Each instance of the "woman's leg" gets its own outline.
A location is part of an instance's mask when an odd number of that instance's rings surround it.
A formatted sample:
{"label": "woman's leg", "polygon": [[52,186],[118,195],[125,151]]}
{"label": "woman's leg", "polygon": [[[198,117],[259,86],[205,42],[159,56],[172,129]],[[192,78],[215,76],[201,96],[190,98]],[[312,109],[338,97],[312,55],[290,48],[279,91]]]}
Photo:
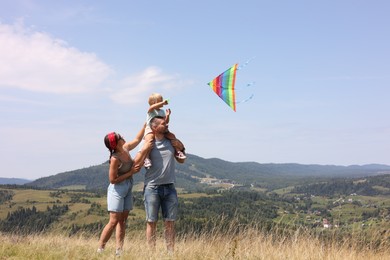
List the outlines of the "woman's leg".
{"label": "woman's leg", "polygon": [[124,211],[121,216],[121,217],[116,226],[116,249],[122,250],[123,248],[124,241],[125,235],[126,223],[129,213],[129,211]]}
{"label": "woman's leg", "polygon": [[115,227],[116,227],[119,221],[122,217],[123,212],[110,212],[110,218],[108,223],[104,228],[102,232],[101,236],[99,240],[99,249],[104,249],[107,242],[111,236]]}

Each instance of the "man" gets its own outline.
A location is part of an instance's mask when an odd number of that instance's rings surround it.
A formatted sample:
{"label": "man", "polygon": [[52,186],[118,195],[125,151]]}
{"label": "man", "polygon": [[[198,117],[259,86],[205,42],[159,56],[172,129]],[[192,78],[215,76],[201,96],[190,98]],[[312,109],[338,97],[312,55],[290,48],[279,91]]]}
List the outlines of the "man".
{"label": "man", "polygon": [[151,167],[146,170],[145,177],[144,199],[147,225],[146,228],[146,235],[148,243],[152,248],[155,248],[156,242],[156,233],[158,217],[158,213],[161,208],[165,231],[165,239],[167,248],[169,252],[173,252],[175,240],[175,221],[177,216],[178,202],[177,192],[174,185],[176,180],[175,175],[175,162],[184,163],[185,159],[180,159],[175,157],[175,151],[174,146],[183,149],[184,145],[178,140],[168,140],[164,135],[168,128],[164,118],[160,117],[155,117],[150,122],[150,126],[155,136],[154,146],[150,153],[150,158],[153,163]]}

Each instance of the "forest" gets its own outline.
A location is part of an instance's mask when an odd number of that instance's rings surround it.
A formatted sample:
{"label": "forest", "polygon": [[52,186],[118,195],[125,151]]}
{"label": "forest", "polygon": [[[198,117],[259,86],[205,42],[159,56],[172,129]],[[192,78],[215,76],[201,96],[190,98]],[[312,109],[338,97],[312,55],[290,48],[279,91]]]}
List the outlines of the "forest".
{"label": "forest", "polygon": [[[221,187],[209,185],[201,191],[192,192],[182,189],[179,193],[179,218],[176,224],[178,234],[211,232],[216,222],[220,227],[229,226],[235,222],[237,229],[242,228],[253,227],[263,230],[269,230],[277,228],[291,231],[304,227],[315,232],[324,228],[323,224],[324,218],[342,233],[347,234],[359,224],[363,232],[365,228],[376,229],[390,228],[390,206],[389,185],[390,175],[368,177],[351,179],[333,179],[316,183],[304,184],[282,189],[270,191],[259,191],[255,184],[249,189],[240,186],[221,189]],[[0,211],[9,213],[0,217],[0,231],[13,233],[17,232],[22,234],[49,232],[53,230],[61,230],[71,236],[77,234],[86,234],[95,235],[100,232],[108,219],[104,190],[89,191],[85,190],[47,189],[27,186],[13,185],[1,185],[0,190]],[[144,209],[141,191],[134,191],[135,209],[130,213],[128,224],[129,230],[144,230]],[[25,198],[24,193],[30,194]]]}
{"label": "forest", "polygon": [[355,179],[338,179],[330,181],[312,184],[302,185],[296,187],[291,191],[295,193],[299,193],[310,194],[320,196],[339,196],[353,194],[358,194],[368,196],[390,195],[390,175],[383,175],[379,176],[373,176],[369,178],[361,179],[353,180]]}

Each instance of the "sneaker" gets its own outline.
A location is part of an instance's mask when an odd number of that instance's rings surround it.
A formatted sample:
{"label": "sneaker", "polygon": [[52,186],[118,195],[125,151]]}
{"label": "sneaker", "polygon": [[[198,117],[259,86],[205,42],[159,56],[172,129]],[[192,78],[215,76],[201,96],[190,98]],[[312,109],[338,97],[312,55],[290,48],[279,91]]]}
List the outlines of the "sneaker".
{"label": "sneaker", "polygon": [[176,158],[181,159],[186,159],[187,158],[185,154],[183,152],[180,151],[176,152],[176,156],[175,154]]}
{"label": "sneaker", "polygon": [[116,249],[115,255],[117,256],[121,256],[122,254],[122,249]]}
{"label": "sneaker", "polygon": [[144,163],[144,167],[148,169],[152,166],[151,160],[149,158],[145,158]]}
{"label": "sneaker", "polygon": [[98,248],[97,251],[97,253],[103,253],[104,252],[104,248]]}

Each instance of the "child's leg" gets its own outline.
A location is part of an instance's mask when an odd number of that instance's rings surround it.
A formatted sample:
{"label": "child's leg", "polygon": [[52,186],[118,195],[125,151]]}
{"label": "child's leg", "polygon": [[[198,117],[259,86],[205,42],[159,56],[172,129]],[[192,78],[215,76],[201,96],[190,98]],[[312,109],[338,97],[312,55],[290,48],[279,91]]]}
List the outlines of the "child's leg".
{"label": "child's leg", "polygon": [[[145,143],[149,143],[150,141],[154,139],[154,134],[152,133],[150,133],[144,136],[144,141]],[[150,149],[147,149],[145,152],[147,158],[149,157]]]}
{"label": "child's leg", "polygon": [[176,137],[172,132],[167,132],[166,134],[165,132],[165,137],[171,141],[173,147],[174,147],[176,154],[175,154],[178,158],[182,159],[186,158],[185,153],[185,148],[182,142],[178,139]]}
{"label": "child's leg", "polygon": [[[144,167],[149,168],[152,166],[152,163],[149,157],[150,151],[149,149],[148,151],[146,151],[144,162]],[[154,134],[150,133],[144,136],[144,138],[145,142],[149,142],[154,139]]]}
{"label": "child's leg", "polygon": [[167,131],[169,132],[167,132],[164,134],[165,138],[169,139],[170,140],[175,140],[176,138],[175,134],[171,132]]}
{"label": "child's leg", "polygon": [[[143,145],[142,147],[135,156],[134,159],[134,165],[140,165],[140,166],[145,164],[145,158],[149,158],[149,155],[151,148],[145,149],[145,147],[150,140],[154,139],[153,133],[147,136],[144,136]],[[149,161],[151,160],[149,159],[148,159]]]}

